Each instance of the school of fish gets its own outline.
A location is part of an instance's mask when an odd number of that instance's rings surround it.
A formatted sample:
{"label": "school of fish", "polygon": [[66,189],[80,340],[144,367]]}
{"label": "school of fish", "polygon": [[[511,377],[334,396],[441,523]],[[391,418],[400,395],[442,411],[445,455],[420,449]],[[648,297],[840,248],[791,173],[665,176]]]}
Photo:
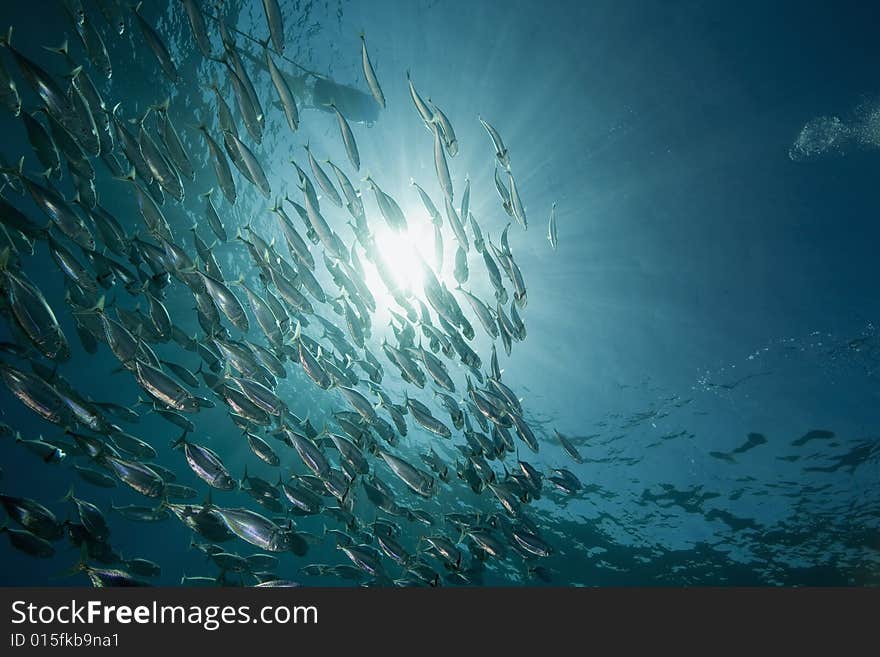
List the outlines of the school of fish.
{"label": "school of fish", "polygon": [[[454,283],[442,280],[437,263],[422,262],[424,296],[400,287],[374,239],[377,227],[404,232],[411,221],[376,173],[364,177],[357,132],[378,127],[353,124],[340,106],[330,103],[347,161],[330,162],[309,146],[291,162],[272,162],[258,154],[267,123],[297,132],[306,117],[284,71],[285,17],[276,0],[263,0],[268,38],[259,42],[259,73],[269,79],[276,97],[261,99],[243,59],[242,33],[194,0],[174,4],[186,18],[199,53],[215,65],[214,104],[192,128],[175,118],[169,91],[182,77],[162,35],[139,11],[115,0],[65,2],[76,36],[51,51],[18,42],[11,26],[0,40],[0,101],[19,120],[34,151],[2,167],[0,202],[0,310],[13,338],[0,346],[0,376],[11,394],[46,424],[39,438],[2,425],[2,434],[53,467],[67,468],[72,485],[58,514],[39,501],[3,491],[0,501],[8,517],[3,529],[13,547],[35,557],[52,557],[60,540],[81,548],[71,573],[85,573],[94,586],[145,586],[162,568],[147,558],[123,559],[112,545],[110,513],[144,524],[179,521],[192,531],[192,543],[214,566],[203,576],[183,577],[182,584],[297,586],[298,572],[281,572],[279,553],[293,552],[301,573],[381,586],[477,584],[481,570],[504,564],[549,579],[540,562],[554,550],[530,504],[552,490],[562,503],[583,488],[576,474],[565,467],[546,471],[524,459],[552,439],[577,463],[583,462],[572,440],[558,431],[547,437],[531,428],[523,398],[504,382],[498,356],[526,338],[527,282],[509,243],[509,228],[525,231],[528,223],[509,148],[488,118],[474,115],[489,137],[485,143],[460,144],[449,117],[406,76],[410,99],[386,97],[366,37],[361,34],[359,56],[366,88],[380,111],[389,103],[409,102],[427,130],[440,201],[414,180],[407,187],[429,215],[437,240],[455,240]],[[151,54],[169,89],[156,89],[156,102],[143,117],[124,116],[124,103],[97,91],[125,63],[111,62],[105,44],[128,29]],[[464,146],[484,153],[506,225],[495,244],[473,216],[470,181],[454,180],[449,164]],[[87,356],[101,352],[118,359],[117,377],[130,377],[142,392],[139,400],[93,399],[81,392],[71,360],[74,338]],[[207,409],[224,410],[230,443],[246,443],[255,459],[279,472],[277,482],[244,472],[239,480],[224,462],[223,441],[206,438],[198,420]],[[156,439],[136,432],[143,413],[156,414],[174,428],[178,470],[188,468],[205,484],[202,492],[176,482],[176,470],[156,462]],[[250,186],[268,203],[285,244],[223,219]],[[28,256],[46,247],[66,288],[63,305],[50,302],[28,275]],[[374,337],[377,296],[363,273],[368,261],[391,299],[391,340]],[[89,486],[110,488],[122,485],[144,497],[142,504],[103,509],[86,499]],[[248,276],[228,276],[215,254],[216,244],[231,244],[250,259]],[[102,166],[111,177],[107,183],[129,195],[138,214],[120,214],[102,205]],[[301,418],[291,408],[293,398],[319,401],[336,409],[319,428],[311,411]],[[309,563],[309,551],[325,541],[338,546],[338,563]],[[205,157],[215,182],[211,191],[192,187]],[[482,298],[467,285],[476,276],[491,283],[492,298]],[[37,55],[66,65],[65,77],[49,74]],[[558,248],[555,203],[546,235],[553,250]],[[283,170],[286,189],[273,189],[267,171]],[[192,227],[179,210],[185,203],[204,219]],[[491,352],[479,354],[474,346],[477,331],[491,342]],[[439,498],[462,501],[452,511],[428,504]],[[201,153],[186,147],[182,131],[192,130]],[[72,316],[76,337],[62,329],[61,314]],[[182,329],[195,319],[200,330],[193,336]],[[177,294],[191,300],[182,306],[168,300]]]}

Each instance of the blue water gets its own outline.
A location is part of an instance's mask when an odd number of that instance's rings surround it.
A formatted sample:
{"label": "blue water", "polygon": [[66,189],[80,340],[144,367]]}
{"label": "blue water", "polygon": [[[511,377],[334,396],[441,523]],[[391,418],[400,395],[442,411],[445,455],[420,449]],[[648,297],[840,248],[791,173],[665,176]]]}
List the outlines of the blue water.
{"label": "blue water", "polygon": [[[408,95],[406,71],[454,124],[461,152],[449,160],[458,200],[466,175],[471,183],[471,211],[495,244],[507,220],[494,189],[492,145],[476,117],[489,119],[504,137],[529,220],[528,231],[512,226],[509,240],[528,287],[527,337],[506,357],[497,341],[504,382],[517,392],[541,446],[536,456],[520,444],[519,457],[541,468],[568,467],[585,485],[577,495],[548,492],[527,511],[555,552],[530,564],[545,566],[556,585],[877,585],[880,560],[880,448],[877,371],[880,361],[875,256],[880,125],[876,74],[880,60],[876,32],[880,11],[863,3],[434,2],[283,2],[288,58],[337,82],[368,92],[359,60],[362,29],[388,104],[373,123],[352,122],[363,166],[357,176],[348,166],[334,115],[301,105],[301,128],[289,132],[267,73],[245,61],[268,116],[262,145],[250,144],[267,171],[274,194],[299,195],[291,157],[307,170],[304,144],[343,167],[363,193],[371,223],[382,220],[363,178],[369,174],[398,201],[412,224],[428,225],[410,178],[425,186],[442,212],[430,134],[425,131]],[[167,42],[181,79],[175,86],[166,79],[130,17],[123,37],[113,33],[93,1],[84,4],[104,38],[115,70],[109,82],[90,70],[107,102],[132,119],[170,95],[170,115],[199,169],[182,206],[168,199],[164,207],[180,244],[190,247],[189,225],[211,242],[198,195],[217,185],[197,123],[216,121],[210,80],[224,71],[198,53],[180,2],[145,2],[142,13]],[[94,399],[133,406],[142,391],[102,344],[94,357],[80,348],[63,297],[63,279],[42,243],[22,266],[55,309],[74,354],[58,371]],[[91,486],[72,473],[73,458],[48,466],[7,437],[0,445],[1,491],[40,500],[64,519],[74,508],[59,500],[73,482],[77,495],[102,506],[151,503],[122,485],[108,491]],[[175,519],[141,525],[110,513],[111,543],[125,558],[146,557],[162,565],[161,584],[176,585],[183,574],[214,577],[220,570],[189,544],[192,533]],[[13,45],[58,76],[68,71],[63,59],[40,48],[70,37],[72,57],[89,65],[60,3],[45,0],[38,11],[6,3],[0,9],[0,28],[14,24]],[[431,512],[436,528],[402,521],[405,545],[414,552],[420,533],[458,534],[442,524],[443,513],[469,509],[502,513],[489,491],[478,496],[456,477],[430,502],[414,498],[381,463],[374,470],[397,491],[399,502]],[[196,416],[196,439],[218,452],[237,478],[245,469],[274,483],[279,473],[254,457],[219,405]],[[79,550],[59,541],[55,558],[40,561],[1,541],[3,585],[86,584],[85,576],[55,579],[79,559]],[[230,235],[249,223],[264,237],[284,241],[266,201],[234,170],[240,198],[233,208],[213,195]],[[808,159],[789,156],[803,127],[817,116],[841,116],[868,136]],[[293,363],[280,391],[293,412],[320,428],[345,401],[318,389]],[[182,483],[206,491],[169,443],[180,431],[140,406],[141,422],[126,429],[152,444]],[[352,584],[350,580],[302,575],[303,565],[350,563],[329,537],[303,557],[282,554],[278,575],[308,584]],[[98,196],[130,232],[146,232],[128,189],[99,164]],[[0,419],[26,438],[58,438],[59,429],[38,419],[2,388]],[[40,170],[21,123],[4,110],[0,115],[3,157],[11,164],[24,154],[26,173]],[[471,583],[539,585],[519,557],[486,561]],[[225,1],[226,21],[263,40],[268,34],[261,2]],[[215,249],[227,280],[255,275],[245,247],[232,241]],[[197,328],[190,298],[176,281],[169,292],[169,311],[191,335]],[[437,440],[410,421],[400,452],[412,461]],[[470,252],[471,287],[488,298],[491,290],[478,256]],[[31,111],[38,103],[6,51],[0,54]],[[389,301],[380,297],[371,346],[380,355]],[[553,427],[573,438],[585,461],[574,464],[553,438]],[[340,525],[327,515],[297,521],[298,528],[316,535]],[[246,494],[214,492],[214,503],[260,509]],[[199,358],[170,344],[155,350],[195,370]],[[274,441],[284,472],[304,470],[294,451]],[[559,249],[551,250],[545,235],[553,202],[557,202]],[[37,220],[43,218],[30,200],[4,189],[3,196]],[[389,393],[401,399],[405,385],[383,357]],[[487,369],[490,344],[474,319],[476,348]],[[106,297],[131,310],[138,301],[117,285]],[[359,491],[356,514],[369,523],[378,513]],[[418,245],[384,242],[390,261]],[[445,278],[451,281],[452,235],[446,231]],[[236,539],[223,546],[246,556],[258,550]],[[328,218],[343,231],[344,213],[325,203]],[[261,50],[239,36],[238,45],[262,58]],[[831,432],[820,439],[797,440],[814,430]],[[275,58],[285,73],[298,74],[293,64]],[[227,102],[235,109],[231,86],[224,80]],[[462,392],[465,371],[453,369]],[[73,195],[66,172],[61,191]],[[217,48],[216,23],[207,20]],[[462,542],[465,563],[474,557]]]}

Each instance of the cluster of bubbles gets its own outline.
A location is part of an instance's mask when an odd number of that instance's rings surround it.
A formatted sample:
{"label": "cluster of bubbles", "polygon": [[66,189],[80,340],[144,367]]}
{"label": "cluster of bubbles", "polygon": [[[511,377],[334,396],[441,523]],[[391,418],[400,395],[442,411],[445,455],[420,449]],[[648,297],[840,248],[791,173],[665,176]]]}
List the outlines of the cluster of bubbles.
{"label": "cluster of bubbles", "polygon": [[789,150],[789,156],[792,161],[799,162],[807,161],[826,156],[842,156],[854,149],[863,150],[871,150],[880,148],[880,98],[860,103],[843,119],[837,116],[821,116],[813,118],[803,126]]}

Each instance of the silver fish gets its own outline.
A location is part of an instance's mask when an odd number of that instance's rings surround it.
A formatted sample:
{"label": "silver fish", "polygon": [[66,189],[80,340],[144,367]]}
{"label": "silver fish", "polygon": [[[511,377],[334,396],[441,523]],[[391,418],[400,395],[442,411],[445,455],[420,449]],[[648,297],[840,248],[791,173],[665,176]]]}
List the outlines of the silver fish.
{"label": "silver fish", "polygon": [[206,447],[186,441],[186,432],[172,444],[172,448],[183,447],[186,460],[195,474],[201,479],[214,488],[222,490],[234,490],[237,484],[215,452]]}
{"label": "silver fish", "polygon": [[21,98],[15,83],[9,74],[4,64],[0,60],[0,102],[11,112],[13,116],[19,116],[21,109]]}
{"label": "silver fish", "polygon": [[98,289],[98,285],[91,273],[77,260],[72,252],[59,242],[50,234],[48,240],[50,254],[61,271],[72,281],[85,291],[95,293]]}
{"label": "silver fish", "polygon": [[343,207],[342,201],[331,180],[320,166],[314,157],[308,143],[305,146],[310,166],[315,177],[319,185],[331,202],[338,207]]}
{"label": "silver fish", "polygon": [[31,114],[25,112],[21,114],[21,118],[25,126],[28,140],[42,165],[53,172],[61,173],[61,163],[58,150],[48,132],[38,120]]}
{"label": "silver fish", "polygon": [[338,546],[357,567],[371,575],[381,575],[385,573],[378,553],[372,547],[365,545],[352,545],[348,546]]}
{"label": "silver fish", "polygon": [[218,307],[234,326],[243,332],[247,332],[249,328],[249,324],[247,316],[241,303],[235,295],[226,284],[201,272],[198,272],[207,291]]}
{"label": "silver fish", "polygon": [[247,433],[246,437],[252,452],[259,458],[270,466],[277,466],[281,463],[279,457],[266,441],[252,433]]}
{"label": "silver fish", "polygon": [[341,386],[337,388],[366,422],[372,423],[376,417],[375,410],[369,400],[360,392],[352,388]]}
{"label": "silver fish", "polygon": [[207,142],[211,152],[214,171],[221,189],[225,197],[230,204],[234,205],[236,200],[236,190],[229,164],[223,151],[209,133],[204,125],[200,125],[199,129],[203,134]]}
{"label": "silver fish", "polygon": [[393,472],[412,490],[419,495],[425,497],[431,497],[435,489],[435,483],[433,477],[427,473],[417,468],[400,458],[395,456],[384,450],[378,450],[379,454]]}
{"label": "silver fish", "polygon": [[433,115],[430,109],[416,90],[413,83],[408,70],[407,70],[406,74],[411,98],[419,114],[426,126],[431,130],[433,126]]}
{"label": "silver fish", "polygon": [[483,238],[481,229],[473,213],[469,213],[468,224],[470,225],[473,235],[473,242],[475,250],[479,253],[482,253],[485,246],[485,243]]}
{"label": "silver fish", "polygon": [[79,519],[82,524],[94,540],[101,542],[105,541],[109,538],[110,530],[107,524],[106,519],[100,509],[95,505],[87,501],[78,498],[74,496],[74,490],[72,486],[61,501],[70,501],[76,506]]}
{"label": "silver fish", "polygon": [[386,103],[385,98],[367,51],[365,36],[362,31],[360,35],[362,45],[362,64],[366,81],[373,97],[380,106],[385,109]]}
{"label": "silver fish", "polygon": [[331,103],[331,107],[336,114],[340,130],[348,157],[355,170],[360,170],[360,157],[356,141],[349,125],[342,113],[338,109],[334,103]]}
{"label": "silver fish", "polygon": [[[451,123],[443,112],[429,99],[428,102],[432,111],[434,121],[439,127],[443,138],[444,144],[451,158],[458,154],[458,142]],[[468,215],[463,208],[462,215],[466,217]]]}
{"label": "silver fish", "polygon": [[476,296],[460,287],[457,288],[464,294],[472,309],[486,332],[493,338],[498,337],[498,327],[495,318],[487,305]]}
{"label": "silver fish", "polygon": [[563,448],[576,463],[583,463],[583,459],[576,447],[573,444],[565,435],[554,429],[554,434],[559,441]]}
{"label": "silver fish", "polygon": [[67,455],[62,449],[53,444],[40,439],[32,440],[26,440],[21,438],[20,434],[16,434],[16,443],[21,445],[37,455],[44,463],[58,463],[64,460]]}
{"label": "silver fish", "polygon": [[156,112],[158,132],[172,162],[180,173],[191,180],[195,180],[195,172],[188,155],[172,122],[168,115],[170,99],[166,99],[163,103],[152,107]]}
{"label": "silver fish", "polygon": [[273,45],[276,51],[279,53],[284,53],[284,34],[283,19],[281,10],[277,0],[263,0],[263,5]]}
{"label": "silver fish", "polygon": [[234,381],[245,396],[254,404],[271,415],[278,416],[283,416],[287,411],[287,405],[267,387],[259,382],[247,379],[236,378]]}
{"label": "silver fish", "polygon": [[394,199],[380,188],[369,175],[366,180],[373,190],[378,205],[382,214],[388,225],[392,230],[399,231],[405,230],[407,225],[406,217],[400,207]]}
{"label": "silver fish", "polygon": [[516,413],[509,414],[513,421],[517,434],[527,445],[532,451],[537,453],[539,448],[538,443],[530,427],[520,415]]}
{"label": "silver fish", "polygon": [[299,125],[299,113],[295,98],[288,85],[284,76],[274,63],[267,48],[265,52],[266,63],[270,73],[271,78],[279,97],[286,119],[291,130],[296,131]]}
{"label": "silver fish", "polygon": [[451,438],[451,430],[442,422],[433,416],[430,411],[426,406],[415,400],[407,398],[406,403],[407,408],[412,414],[417,423],[430,432],[443,438]]}
{"label": "silver fish", "polygon": [[[230,149],[230,140],[244,164],[246,168],[242,170],[239,166],[242,173],[258,188],[265,198],[269,199],[271,196],[271,187],[264,171],[262,167],[250,149],[232,132],[224,132],[224,138],[228,152]],[[233,157],[233,163],[238,164],[236,158]]]}
{"label": "silver fish", "polygon": [[353,218],[358,219],[363,217],[365,212],[364,206],[359,192],[354,187],[349,179],[343,171],[332,162],[326,159],[326,163],[333,169],[347,202],[346,206]]}
{"label": "silver fish", "polygon": [[128,131],[123,122],[118,115],[121,104],[117,104],[113,109],[111,114],[116,130],[117,137],[121,145],[124,154],[129,163],[134,169],[138,178],[142,180],[144,185],[149,185],[153,180],[152,174],[148,166],[140,149],[140,145],[136,138]]}
{"label": "silver fish", "polygon": [[218,239],[222,242],[228,241],[228,235],[221,219],[212,201],[213,187],[209,191],[200,195],[201,198],[205,198],[206,206],[206,217],[209,225],[212,231]]}
{"label": "silver fish", "polygon": [[281,552],[291,550],[296,537],[293,533],[277,525],[267,518],[253,511],[243,508],[233,509],[212,507],[213,511],[220,516],[228,529],[241,539],[262,549],[271,552]]}
{"label": "silver fish", "polygon": [[241,285],[245,291],[248,301],[260,327],[268,339],[270,343],[280,347],[283,339],[281,329],[277,318],[274,312],[264,298],[252,290],[242,282]]}
{"label": "silver fish", "polygon": [[109,56],[103,40],[100,34],[94,27],[89,20],[84,20],[80,27],[79,33],[85,45],[88,56],[97,69],[101,71],[107,79],[112,78],[112,68]]}
{"label": "silver fish", "polygon": [[458,284],[461,285],[467,282],[469,276],[467,258],[467,253],[460,244],[456,251],[454,272],[454,276]]}
{"label": "silver fish", "polygon": [[415,186],[419,194],[423,204],[431,219],[432,223],[439,226],[442,226],[442,217],[430,197],[421,186],[411,179],[411,185]]}
{"label": "silver fish", "polygon": [[196,412],[200,410],[199,401],[169,376],[160,369],[154,366],[136,359],[134,365],[135,378],[140,386],[151,396],[161,403],[176,410],[186,412]]}
{"label": "silver fish", "polygon": [[428,351],[422,348],[420,352],[423,361],[429,373],[437,385],[451,392],[455,392],[455,386],[445,366],[441,360]]}
{"label": "silver fish", "polygon": [[143,119],[140,124],[139,137],[138,139],[143,157],[153,177],[165,191],[179,202],[183,201],[185,193],[181,179],[177,170],[170,162],[149,134],[144,128]]}
{"label": "silver fish", "polygon": [[330,465],[326,458],[319,448],[307,437],[288,429],[285,434],[291,439],[294,448],[306,466],[318,477],[326,477],[330,470]]}
{"label": "silver fish", "polygon": [[113,457],[105,457],[100,461],[109,467],[119,479],[138,492],[148,497],[157,497],[161,495],[165,484],[160,476],[148,466],[134,461],[130,461]]}
{"label": "silver fish", "polygon": [[24,528],[36,535],[47,540],[57,540],[63,536],[63,526],[52,512],[37,501],[27,498],[0,495],[0,501],[8,516]]}
{"label": "silver fish", "polygon": [[112,29],[119,35],[124,34],[126,24],[122,9],[117,0],[98,0],[99,7],[103,16]]}
{"label": "silver fish", "polygon": [[58,117],[68,117],[72,110],[64,93],[51,76],[41,67],[18,51],[12,44],[12,25],[6,35],[0,35],[0,45],[9,49],[13,56],[23,76],[34,91],[41,98],[52,115]]}
{"label": "silver fish", "polygon": [[442,268],[443,264],[444,248],[441,226],[435,222],[434,227],[434,249],[435,267],[439,272]]}
{"label": "silver fish", "polygon": [[216,80],[212,80],[209,86],[214,93],[217,108],[218,120],[218,126],[222,132],[231,132],[237,135],[238,133],[237,127],[230,108],[222,91],[217,84]]}
{"label": "silver fish", "polygon": [[548,227],[548,240],[552,249],[556,251],[558,244],[556,209],[557,203],[555,202],[551,205],[551,209]]}
{"label": "silver fish", "polygon": [[6,248],[0,255],[0,279],[13,315],[18,325],[36,348],[47,358],[51,360],[66,361],[70,355],[69,344],[51,308],[40,290],[22,275],[13,274],[7,267],[6,260],[9,256],[9,252]]}
{"label": "silver fish", "polygon": [[150,24],[140,15],[139,10],[143,3],[139,2],[133,9],[136,18],[143,35],[147,43],[160,65],[164,73],[171,82],[177,82],[177,73],[175,65],[168,50],[160,36]]}
{"label": "silver fish", "polygon": [[83,467],[78,465],[74,465],[74,469],[81,478],[89,483],[99,487],[108,488],[116,487],[116,480],[100,471]]}
{"label": "silver fish", "polygon": [[196,44],[203,56],[208,59],[213,59],[213,53],[204,18],[196,0],[182,0]]}
{"label": "silver fish", "polygon": [[85,222],[74,210],[60,194],[50,187],[46,187],[18,173],[19,178],[27,189],[35,203],[46,215],[65,235],[88,251],[93,251],[95,247],[94,237]]}
{"label": "silver fish", "polygon": [[512,173],[508,169],[508,176],[513,216],[521,226],[525,229],[527,228],[527,220],[520,196]]}
{"label": "silver fish", "polygon": [[435,169],[439,182],[448,202],[451,203],[453,199],[453,186],[445,155],[443,142],[440,130],[436,124],[432,124],[432,128],[434,135],[434,159]]}
{"label": "silver fish", "polygon": [[478,118],[481,123],[488,133],[493,143],[495,150],[497,159],[505,168],[509,169],[510,164],[508,151],[504,144],[500,135],[494,127],[479,116]]}
{"label": "silver fish", "polygon": [[42,558],[52,558],[55,554],[55,549],[51,543],[27,530],[22,530],[10,528],[4,524],[0,529],[0,533],[5,532],[8,536],[11,545],[17,549],[31,556]]}
{"label": "silver fish", "polygon": [[256,143],[261,143],[262,135],[261,118],[262,114],[250,93],[248,85],[242,78],[235,66],[226,59],[227,68],[230,80],[232,81],[237,104],[244,120],[248,134],[253,138]]}
{"label": "silver fish", "polygon": [[461,219],[455,209],[449,196],[445,197],[446,215],[460,248],[467,252],[470,246],[468,237]]}
{"label": "silver fish", "polygon": [[98,205],[89,212],[103,244],[111,251],[115,254],[121,256],[127,254],[127,247],[128,239],[119,221],[105,209]]}

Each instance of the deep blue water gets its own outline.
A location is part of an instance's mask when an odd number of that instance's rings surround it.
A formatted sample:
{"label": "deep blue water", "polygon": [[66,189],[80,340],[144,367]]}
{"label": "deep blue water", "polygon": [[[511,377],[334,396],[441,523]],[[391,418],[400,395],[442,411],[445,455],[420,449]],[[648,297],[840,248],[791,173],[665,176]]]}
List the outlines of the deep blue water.
{"label": "deep blue water", "polygon": [[[880,459],[876,260],[880,131],[878,9],[865,3],[434,2],[282,2],[289,60],[368,93],[361,67],[359,33],[363,29],[388,105],[371,125],[352,121],[363,165],[351,181],[363,191],[371,223],[382,220],[363,178],[369,174],[398,201],[412,224],[429,225],[409,179],[422,183],[442,210],[431,142],[409,97],[405,74],[446,113],[455,128],[461,153],[448,159],[457,193],[470,178],[472,213],[495,244],[507,221],[494,188],[492,146],[477,117],[490,120],[504,137],[529,220],[528,231],[512,226],[509,242],[528,286],[527,337],[507,357],[496,340],[506,384],[516,391],[542,447],[536,456],[520,445],[518,456],[542,469],[567,466],[585,485],[576,496],[548,492],[528,509],[555,553],[539,561],[561,585],[877,585],[880,559]],[[211,242],[199,195],[218,184],[195,124],[216,122],[211,79],[218,77],[235,112],[234,96],[219,64],[206,62],[195,47],[181,2],[145,1],[142,13],[167,42],[181,79],[173,85],[164,76],[130,16],[123,36],[115,35],[94,2],[84,2],[89,17],[105,40],[114,68],[110,82],[88,67],[108,103],[129,119],[171,96],[170,115],[199,169],[182,205],[166,199],[165,209],[180,244],[191,250],[190,225]],[[251,144],[277,194],[299,196],[291,157],[307,170],[304,146],[347,166],[335,118],[301,103],[301,126],[294,134],[287,128],[268,75],[245,60],[267,113],[263,144]],[[133,405],[144,393],[103,344],[95,356],[83,353],[63,299],[63,278],[41,243],[33,256],[22,255],[23,269],[56,311],[74,354],[58,371],[93,399]],[[0,443],[1,491],[39,499],[64,519],[74,507],[58,501],[69,487],[100,506],[149,503],[122,484],[108,491],[82,482],[70,468],[80,457],[48,465],[7,437]],[[182,575],[217,576],[218,568],[189,546],[191,532],[175,519],[141,525],[110,513],[111,543],[125,558],[146,557],[162,565],[161,584],[178,584]],[[14,24],[13,45],[60,78],[68,69],[62,58],[41,48],[70,38],[72,58],[91,67],[60,2],[0,7],[0,28]],[[432,513],[436,528],[401,521],[408,549],[423,532],[459,536],[442,523],[442,514],[467,508],[502,512],[489,491],[478,496],[456,478],[431,502],[414,498],[381,463],[374,470],[395,487],[400,502]],[[257,461],[219,406],[197,415],[195,438],[218,452],[237,478],[245,469],[274,483],[279,471]],[[40,561],[15,550],[3,540],[0,582],[7,585],[85,584],[84,575],[53,580],[78,560],[79,550],[59,541],[55,558]],[[805,125],[819,116],[839,116],[869,136],[817,157],[791,158],[789,152]],[[279,392],[295,413],[320,427],[345,402],[337,393],[321,391],[291,363]],[[248,224],[284,245],[277,222],[253,186],[234,170],[240,197],[233,208],[213,194],[229,233]],[[126,429],[152,444],[182,483],[206,491],[170,444],[180,430],[141,408],[142,420]],[[128,189],[97,162],[99,199],[130,232],[147,233]],[[333,577],[309,577],[298,572],[305,563],[349,563],[328,537],[305,557],[283,555],[278,575],[310,584],[351,584]],[[40,168],[19,121],[4,110],[0,114],[3,157],[34,175]],[[25,438],[59,438],[60,429],[39,419],[2,389],[2,420]],[[475,584],[542,584],[514,557],[487,561]],[[261,39],[269,35],[260,1],[224,2],[227,22]],[[227,280],[255,276],[247,250],[234,240],[215,249]],[[190,296],[174,281],[168,295],[169,312],[192,335],[197,329]],[[437,440],[410,421],[400,453],[413,460]],[[6,51],[0,53],[30,111],[39,103]],[[170,344],[155,347],[162,356],[196,369],[199,357]],[[573,437],[585,461],[575,465],[553,438],[553,428]],[[470,252],[471,288],[491,297],[480,258]],[[560,248],[552,252],[545,236],[551,204],[557,202]],[[372,346],[377,355],[389,316],[380,292]],[[328,515],[296,521],[302,530],[318,535],[337,523]],[[259,509],[244,493],[214,492],[215,503]],[[6,188],[4,197],[35,219],[43,218],[31,201]],[[284,471],[304,472],[295,452],[276,442]],[[389,393],[402,400],[404,384],[383,358]],[[118,285],[105,295],[129,310],[139,301]],[[490,344],[475,322],[475,347],[488,366]],[[369,523],[378,513],[359,491],[357,515]],[[453,238],[447,227],[444,277],[452,281]],[[413,245],[380,241],[390,262]],[[343,235],[345,212],[322,203],[328,217]],[[258,550],[236,539],[224,546],[245,556]],[[260,49],[239,36],[240,47],[261,57]],[[207,20],[215,47],[220,43],[214,20]],[[438,447],[452,464],[457,453],[446,445]],[[73,196],[67,172],[58,189]],[[293,64],[276,58],[284,72],[296,75]],[[465,372],[451,365],[462,392]],[[797,440],[818,429],[822,438]],[[344,325],[326,306],[321,313]]]}

